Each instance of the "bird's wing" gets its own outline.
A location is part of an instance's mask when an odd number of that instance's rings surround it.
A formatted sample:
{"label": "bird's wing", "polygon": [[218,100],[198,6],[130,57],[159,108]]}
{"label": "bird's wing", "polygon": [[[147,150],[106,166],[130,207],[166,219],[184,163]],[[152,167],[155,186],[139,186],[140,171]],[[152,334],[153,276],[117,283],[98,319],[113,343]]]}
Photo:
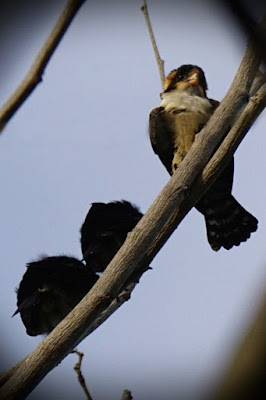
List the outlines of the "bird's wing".
{"label": "bird's wing", "polygon": [[212,114],[216,109],[216,107],[217,109],[220,103],[219,101],[212,99],[208,98],[208,99],[212,106]]}
{"label": "bird's wing", "polygon": [[154,151],[158,156],[170,175],[172,175],[172,162],[174,151],[174,144],[173,137],[166,115],[165,111],[163,107],[157,107],[151,111],[149,119],[149,134],[152,147]]}

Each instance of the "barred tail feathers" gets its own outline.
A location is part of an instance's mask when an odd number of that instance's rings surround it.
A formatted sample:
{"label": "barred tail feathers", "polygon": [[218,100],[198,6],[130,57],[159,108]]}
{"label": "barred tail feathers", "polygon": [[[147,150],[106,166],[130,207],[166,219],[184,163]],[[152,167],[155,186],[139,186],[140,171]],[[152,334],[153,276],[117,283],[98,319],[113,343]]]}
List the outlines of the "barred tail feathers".
{"label": "barred tail feathers", "polygon": [[256,218],[247,211],[237,202],[233,196],[228,194],[225,199],[224,197],[218,200],[216,196],[216,201],[207,201],[203,210],[199,210],[204,214],[205,218],[208,240],[213,250],[217,251],[222,247],[228,250],[234,246],[238,246],[243,242],[244,242],[250,237],[251,233],[257,231],[258,222]]}

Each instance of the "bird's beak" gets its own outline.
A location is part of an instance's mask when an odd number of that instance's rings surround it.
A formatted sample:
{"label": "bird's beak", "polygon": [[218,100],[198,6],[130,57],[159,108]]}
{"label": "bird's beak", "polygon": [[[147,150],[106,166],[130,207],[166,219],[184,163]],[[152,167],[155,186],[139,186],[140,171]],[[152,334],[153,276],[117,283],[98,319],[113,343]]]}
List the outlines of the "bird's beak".
{"label": "bird's beak", "polygon": [[187,80],[187,81],[189,84],[189,85],[193,86],[197,86],[199,84],[198,73],[196,72],[192,74]]}

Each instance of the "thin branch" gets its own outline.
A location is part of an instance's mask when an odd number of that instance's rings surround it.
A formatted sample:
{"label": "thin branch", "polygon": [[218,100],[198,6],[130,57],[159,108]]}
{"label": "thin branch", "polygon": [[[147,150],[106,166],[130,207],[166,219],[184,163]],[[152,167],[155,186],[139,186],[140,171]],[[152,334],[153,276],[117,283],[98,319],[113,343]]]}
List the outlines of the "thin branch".
{"label": "thin branch", "polygon": [[121,399],[122,400],[133,400],[133,398],[131,393],[132,392],[126,389],[123,391],[123,393]]}
{"label": "thin branch", "polygon": [[76,349],[71,352],[72,353],[77,354],[79,359],[78,358],[78,362],[75,364],[74,369],[77,374],[78,378],[78,380],[87,398],[87,400],[93,400],[87,388],[85,380],[81,371],[81,367],[82,361],[84,354]]}
{"label": "thin branch", "polygon": [[[44,339],[28,357],[24,363],[24,368],[20,367],[1,389],[1,399],[17,400],[26,397],[51,369],[55,367],[89,332],[94,322],[118,295],[125,283],[135,271],[144,266],[149,264],[169,237],[191,208],[196,203],[219,174],[227,161],[226,153],[221,160],[220,169],[214,173],[210,170],[204,181],[201,177],[201,172],[212,157],[213,152],[218,147],[237,114],[247,101],[250,88],[257,73],[260,61],[249,44],[236,76],[227,94],[205,128],[202,131],[178,169],[132,232],[92,289],[51,333],[48,337]],[[255,116],[261,108],[260,103],[254,101]]]}
{"label": "thin branch", "polygon": [[164,87],[165,79],[164,64],[164,60],[161,59],[154,35],[149,16],[147,5],[145,0],[143,0],[143,6],[141,7],[141,11],[143,12],[148,29],[150,38],[154,52],[158,67],[161,83],[162,88]]}
{"label": "thin branch", "polygon": [[42,76],[47,65],[56,48],[82,4],[83,4],[85,0],[69,0],[57,22],[39,53],[35,61],[24,79],[16,90],[0,110],[0,134],[7,123],[23,103],[29,96],[35,88],[42,80]]}

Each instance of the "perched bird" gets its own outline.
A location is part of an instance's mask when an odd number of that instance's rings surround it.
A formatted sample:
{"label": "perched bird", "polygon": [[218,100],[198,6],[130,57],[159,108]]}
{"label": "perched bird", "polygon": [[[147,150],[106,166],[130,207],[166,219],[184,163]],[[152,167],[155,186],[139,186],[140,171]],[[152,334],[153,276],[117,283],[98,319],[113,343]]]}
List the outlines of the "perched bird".
{"label": "perched bird", "polygon": [[54,256],[52,257],[42,257],[36,261],[31,262],[27,264],[27,270],[24,275],[17,291],[17,309],[13,315],[20,313],[21,318],[26,328],[27,334],[31,336],[36,336],[40,334],[47,334],[52,331],[55,327],[80,301],[89,291],[95,283],[99,277],[80,261],[73,257],[61,256]]}
{"label": "perched bird", "polygon": [[[151,144],[154,151],[158,156],[171,176],[191,148],[197,133],[202,129],[220,103],[206,96],[207,84],[203,70],[199,66],[187,64],[174,70],[167,76],[161,96],[162,100],[161,105],[151,111],[149,121],[149,131]],[[233,181],[234,163],[233,157],[228,165],[195,207],[203,214],[205,218],[208,240],[213,250],[217,251],[222,247],[229,249],[247,240],[257,229],[258,220],[244,209],[231,194]]]}
{"label": "perched bird", "polygon": [[81,247],[83,256],[86,263],[88,263],[94,272],[103,272],[107,266],[124,242],[127,236],[128,232],[131,232],[143,215],[136,206],[127,201],[124,200],[107,203],[93,203],[80,230],[81,236]]}

